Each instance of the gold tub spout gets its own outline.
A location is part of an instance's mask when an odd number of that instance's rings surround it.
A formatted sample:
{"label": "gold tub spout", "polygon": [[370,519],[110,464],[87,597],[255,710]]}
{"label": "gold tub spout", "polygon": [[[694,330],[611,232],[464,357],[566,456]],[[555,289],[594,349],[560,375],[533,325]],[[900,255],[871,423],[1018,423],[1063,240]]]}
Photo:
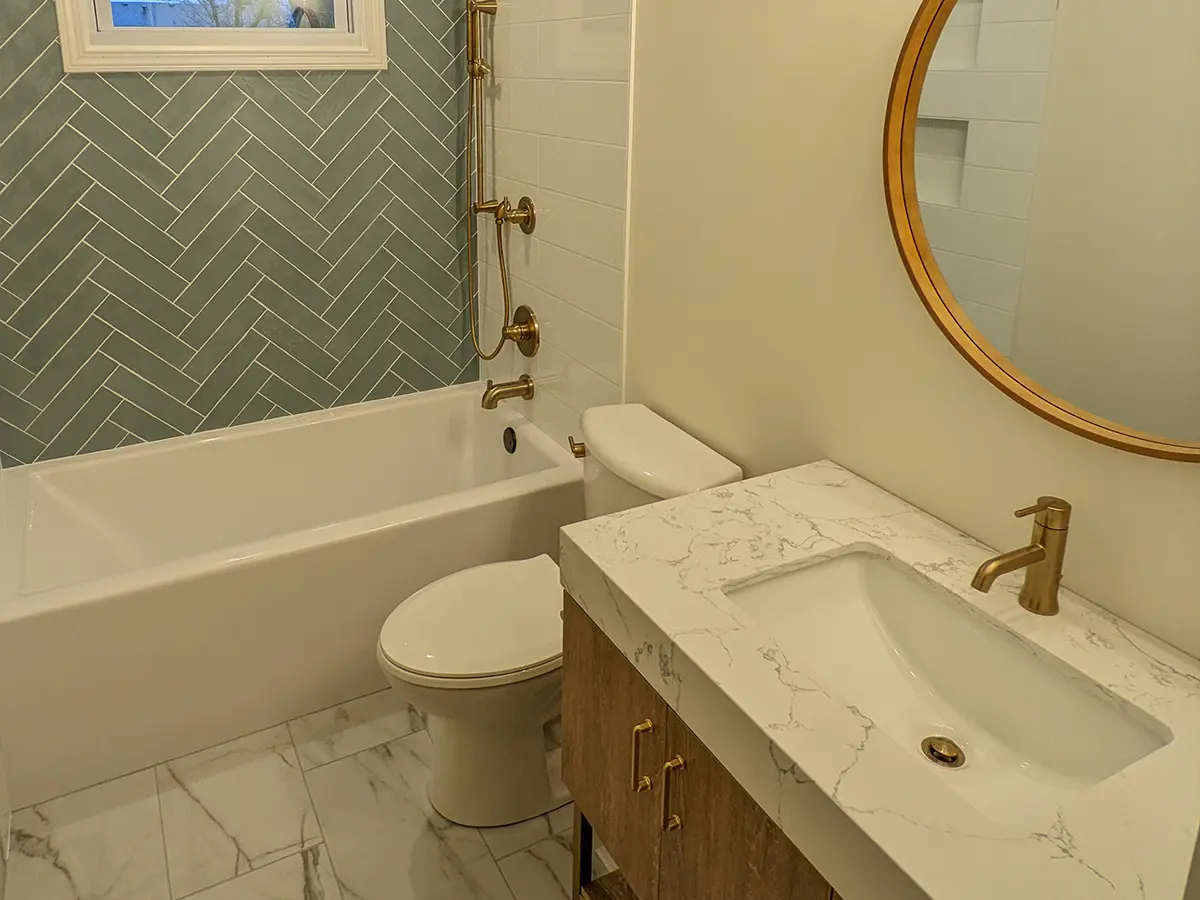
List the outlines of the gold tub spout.
{"label": "gold tub spout", "polygon": [[529,375],[525,374],[515,381],[496,384],[489,378],[482,400],[482,408],[489,410],[495,410],[501,401],[509,399],[533,399],[535,392],[535,387],[532,379]]}

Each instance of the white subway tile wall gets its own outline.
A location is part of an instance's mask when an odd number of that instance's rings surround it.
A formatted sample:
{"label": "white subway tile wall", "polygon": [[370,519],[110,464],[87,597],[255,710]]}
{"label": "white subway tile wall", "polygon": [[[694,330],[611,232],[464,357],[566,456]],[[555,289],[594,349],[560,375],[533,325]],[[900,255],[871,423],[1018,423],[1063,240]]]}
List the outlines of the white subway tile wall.
{"label": "white subway tile wall", "polygon": [[921,102],[916,148],[916,167],[922,218],[938,264],[956,296],[976,326],[1002,353],[1011,354],[1025,252],[1027,221],[1033,194],[1041,122],[1052,55],[1057,0],[961,0],[952,14],[932,60]]}
{"label": "white subway tile wall", "polygon": [[1057,14],[1058,0],[983,0],[981,22],[1000,22],[1054,20]]}
{"label": "white subway tile wall", "polygon": [[[626,195],[628,184],[629,87],[631,59],[631,0],[513,0],[503,3],[494,25],[495,80],[488,93],[490,191],[515,201],[528,194],[538,205],[538,228],[532,237],[510,228],[507,242],[513,305],[528,304],[537,312],[542,328],[543,347],[536,359],[525,359],[509,344],[496,360],[483,364],[483,377],[503,382],[528,372],[538,385],[534,400],[522,403],[521,410],[557,441],[579,433],[579,417],[588,407],[620,402],[625,292]],[[501,323],[502,295],[493,229],[480,233],[484,349],[490,351]]]}
{"label": "white subway tile wall", "polygon": [[969,120],[982,119],[1010,121],[1041,122],[1047,78],[1045,74],[1039,73],[965,70],[961,71],[929,71],[920,102],[920,115],[927,118]]}

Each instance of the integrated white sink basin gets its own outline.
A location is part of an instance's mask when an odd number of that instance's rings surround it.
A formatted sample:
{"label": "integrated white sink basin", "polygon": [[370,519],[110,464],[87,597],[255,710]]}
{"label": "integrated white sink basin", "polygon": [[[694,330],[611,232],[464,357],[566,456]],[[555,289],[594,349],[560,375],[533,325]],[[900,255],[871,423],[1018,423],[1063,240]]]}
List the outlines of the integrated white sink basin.
{"label": "integrated white sink basin", "polygon": [[[726,595],[774,637],[793,665],[802,665],[824,686],[857,709],[909,753],[940,773],[947,785],[987,817],[997,820],[1028,819],[1029,812],[1061,806],[1068,796],[1095,785],[1168,744],[1173,739],[1168,727],[986,616],[911,567],[877,551],[849,547],[845,552],[778,575],[724,590]],[[922,739],[936,735],[949,737],[965,751],[966,763],[960,768],[939,768],[923,754]]]}

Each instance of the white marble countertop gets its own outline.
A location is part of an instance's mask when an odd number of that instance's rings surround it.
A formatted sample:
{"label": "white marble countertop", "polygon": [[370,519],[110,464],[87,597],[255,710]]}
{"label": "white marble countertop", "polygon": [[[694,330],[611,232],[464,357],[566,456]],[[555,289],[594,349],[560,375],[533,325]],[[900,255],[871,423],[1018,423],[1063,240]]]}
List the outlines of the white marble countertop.
{"label": "white marble countertop", "polygon": [[[1044,619],[1021,610],[1016,600],[1021,574],[1005,578],[987,596],[970,588],[971,574],[994,551],[830,462],[822,462],[564,528],[561,561],[564,587],[749,792],[848,900],[930,896],[935,900],[1111,897],[1141,900],[1179,900],[1183,893],[1200,823],[1200,663],[1064,589],[1059,616]],[[1119,773],[1023,820],[992,821],[946,785],[946,772],[915,758],[796,659],[789,659],[768,633],[725,596],[721,587],[772,571],[798,567],[841,548],[866,543],[923,573],[961,600],[1016,633],[1031,652],[1049,652],[1170,728],[1173,741]]]}

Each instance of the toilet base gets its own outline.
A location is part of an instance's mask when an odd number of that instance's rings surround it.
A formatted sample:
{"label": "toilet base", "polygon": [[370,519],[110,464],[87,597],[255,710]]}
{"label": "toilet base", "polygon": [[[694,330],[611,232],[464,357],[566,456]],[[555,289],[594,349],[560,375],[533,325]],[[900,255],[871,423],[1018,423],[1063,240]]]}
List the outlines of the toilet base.
{"label": "toilet base", "polygon": [[559,774],[549,765],[541,722],[533,720],[520,724],[509,722],[500,727],[496,721],[440,718],[431,714],[427,726],[435,748],[430,800],[435,810],[450,822],[471,827],[496,827],[536,818],[568,803],[571,799]]}
{"label": "toilet base", "polygon": [[430,800],[436,812],[452,822],[471,827],[496,827],[536,818],[571,801],[560,777],[560,766],[549,765],[544,726],[561,712],[561,668],[505,685],[478,687],[417,684],[385,665],[385,673],[396,691],[410,704],[425,711],[433,749]]}

